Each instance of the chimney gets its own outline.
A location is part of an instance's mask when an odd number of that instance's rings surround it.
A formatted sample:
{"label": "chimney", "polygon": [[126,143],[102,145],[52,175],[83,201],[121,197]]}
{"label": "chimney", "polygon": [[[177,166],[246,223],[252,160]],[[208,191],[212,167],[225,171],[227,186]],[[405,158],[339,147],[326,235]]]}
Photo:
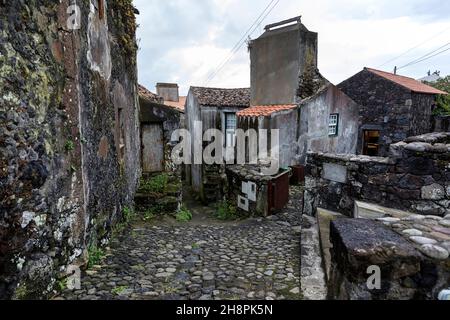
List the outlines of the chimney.
{"label": "chimney", "polygon": [[178,84],[170,83],[157,83],[156,87],[157,93],[160,96],[165,100],[163,101],[179,102],[179,88]]}

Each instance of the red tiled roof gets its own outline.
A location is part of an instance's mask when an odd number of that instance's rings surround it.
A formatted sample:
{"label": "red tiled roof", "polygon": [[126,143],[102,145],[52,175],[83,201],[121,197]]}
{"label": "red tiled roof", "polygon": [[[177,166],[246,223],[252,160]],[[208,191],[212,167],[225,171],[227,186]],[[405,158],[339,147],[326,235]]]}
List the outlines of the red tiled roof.
{"label": "red tiled roof", "polygon": [[188,97],[184,96],[180,96],[178,102],[170,101],[164,101],[164,104],[168,106],[170,106],[183,112],[185,111],[185,106],[186,98]]}
{"label": "red tiled roof", "polygon": [[412,78],[407,77],[394,74],[374,69],[368,68],[364,68],[368,71],[386,79],[398,84],[414,92],[420,93],[435,94],[443,94],[445,95],[449,93],[442,91],[434,88]]}
{"label": "red tiled roof", "polygon": [[243,110],[237,113],[237,116],[242,117],[257,117],[262,116],[266,117],[271,115],[277,112],[294,109],[298,106],[296,105],[266,105],[264,106],[253,106],[249,108]]}

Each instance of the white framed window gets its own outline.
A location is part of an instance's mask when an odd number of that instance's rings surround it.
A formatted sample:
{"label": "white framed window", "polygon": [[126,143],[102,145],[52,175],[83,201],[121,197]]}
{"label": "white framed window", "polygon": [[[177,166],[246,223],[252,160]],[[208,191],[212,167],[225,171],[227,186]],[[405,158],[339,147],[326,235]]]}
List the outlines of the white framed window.
{"label": "white framed window", "polygon": [[237,122],[237,118],[236,113],[226,113],[225,116],[225,123],[226,129],[225,127],[226,135],[226,147],[234,147],[236,143],[236,136]]}
{"label": "white framed window", "polygon": [[329,136],[336,136],[338,135],[339,125],[339,114],[331,114],[329,118]]}

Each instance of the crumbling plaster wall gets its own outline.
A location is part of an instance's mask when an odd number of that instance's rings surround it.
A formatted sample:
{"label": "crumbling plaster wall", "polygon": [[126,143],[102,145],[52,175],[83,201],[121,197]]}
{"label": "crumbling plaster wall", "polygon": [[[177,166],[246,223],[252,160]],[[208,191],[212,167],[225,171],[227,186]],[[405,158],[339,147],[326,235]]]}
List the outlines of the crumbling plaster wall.
{"label": "crumbling plaster wall", "polygon": [[[136,88],[136,53],[134,12],[130,0],[105,1],[105,15],[102,20],[89,1],[77,1],[81,20],[80,28],[75,30],[68,28],[70,1],[27,0],[0,3],[0,178],[0,298],[33,299],[45,298],[50,295],[57,280],[65,276],[69,265],[76,267],[86,265],[89,246],[107,242],[115,223],[122,219],[123,207],[131,206],[139,174],[139,124]],[[123,129],[125,144],[124,160],[118,157],[118,129]]]}
{"label": "crumbling plaster wall", "polygon": [[[348,97],[334,85],[329,84],[314,96],[303,101],[300,105],[299,136],[298,141],[298,163],[305,164],[308,151],[344,154],[356,154],[358,141],[359,119],[359,106]],[[329,118],[331,114],[339,114],[338,136],[329,136]]]}

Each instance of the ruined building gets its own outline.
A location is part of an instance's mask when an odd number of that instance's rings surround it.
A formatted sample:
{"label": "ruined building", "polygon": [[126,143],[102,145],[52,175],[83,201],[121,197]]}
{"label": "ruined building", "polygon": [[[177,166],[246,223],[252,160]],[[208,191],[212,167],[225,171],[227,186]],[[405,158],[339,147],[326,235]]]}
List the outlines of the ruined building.
{"label": "ruined building", "polygon": [[[142,178],[138,192],[135,199],[136,209],[140,212],[145,212],[151,210],[158,214],[168,214],[176,212],[181,206],[182,197],[181,174],[181,167],[175,164],[172,157],[172,152],[177,143],[173,138],[174,132],[181,128],[184,114],[180,108],[174,106],[166,105],[167,97],[162,97],[149,91],[144,86],[139,86],[140,117],[141,131],[140,129],[141,147]],[[159,192],[153,192],[153,190],[146,190],[145,185],[154,178],[161,178],[167,181],[167,187]]]}
{"label": "ruined building", "polygon": [[[227,89],[196,87],[191,87],[187,97],[186,106],[186,127],[193,135],[193,142],[198,140],[203,141],[203,135],[209,129],[217,129],[227,133],[223,143],[224,148],[233,146],[235,141],[236,119],[236,113],[250,106],[250,89],[246,88],[236,89]],[[192,164],[187,166],[186,178],[187,182],[200,197],[204,201],[215,201],[220,200],[223,196],[223,180],[224,168],[220,165],[216,165],[194,164],[194,147],[195,143],[192,143]],[[195,125],[196,122],[202,122],[202,127],[196,130]],[[202,142],[205,146],[209,144],[208,142]]]}
{"label": "ruined building", "polygon": [[402,141],[411,136],[424,134],[432,131],[432,113],[438,95],[447,93],[436,89],[414,79],[374,69],[366,68],[337,86],[356,102],[360,107],[361,126],[359,130],[359,140],[357,153],[372,156],[387,156],[389,152],[389,145]]}
{"label": "ruined building", "polygon": [[310,31],[301,23],[302,18],[298,17],[267,26],[264,33],[258,38],[251,41],[249,46],[251,61],[251,108],[238,113],[238,127],[244,129],[280,129],[280,167],[286,167],[300,165],[305,163],[307,151],[314,151],[348,153],[356,153],[357,133],[359,125],[357,104],[323,77],[317,68],[318,40],[318,34]]}
{"label": "ruined building", "polygon": [[57,1],[0,1],[0,288],[0,298],[41,298],[49,296],[58,280],[87,264],[89,250],[101,243],[106,244],[115,225],[123,219],[123,214],[132,204],[140,172],[139,108],[137,98],[137,82],[135,28],[135,11],[130,1],[104,0],[78,1],[75,6],[69,0]]}

